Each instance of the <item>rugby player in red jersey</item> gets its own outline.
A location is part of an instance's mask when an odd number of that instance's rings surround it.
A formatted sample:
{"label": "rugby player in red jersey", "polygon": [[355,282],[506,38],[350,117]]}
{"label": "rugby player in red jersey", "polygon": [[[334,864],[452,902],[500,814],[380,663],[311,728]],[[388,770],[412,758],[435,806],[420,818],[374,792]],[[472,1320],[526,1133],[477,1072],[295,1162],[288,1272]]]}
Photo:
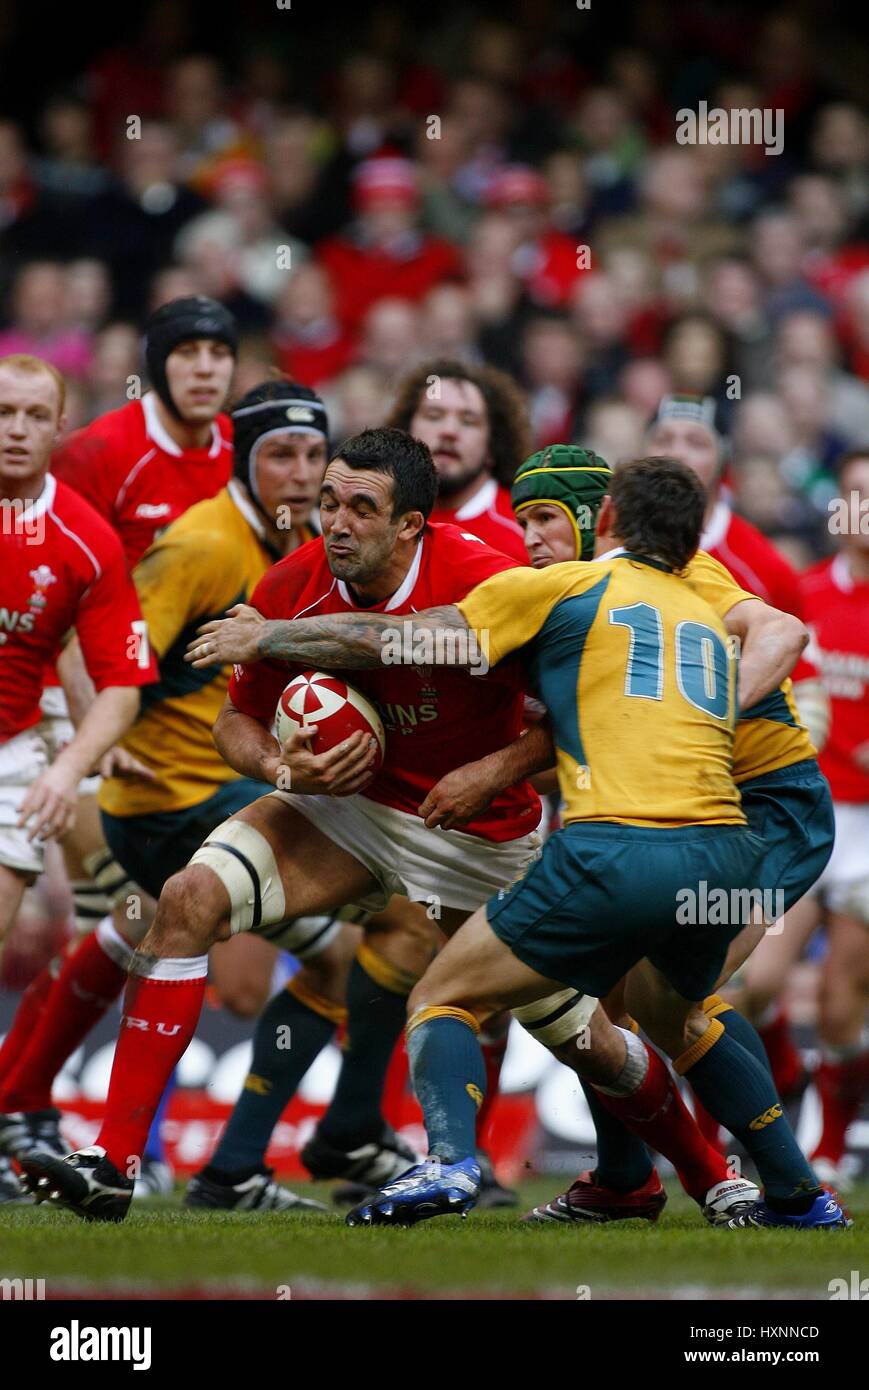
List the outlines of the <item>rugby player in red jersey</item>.
{"label": "rugby player in red jersey", "polygon": [[869,1061],[864,1034],[869,987],[869,448],[848,453],[839,465],[839,498],[830,510],[841,509],[836,530],[841,538],[837,556],[812,568],[801,580],[801,593],[813,641],[811,650],[820,667],[831,705],[830,734],[819,760],[832,790],[837,836],[832,856],[816,887],[825,904],[829,948],[822,967],[819,1016],[822,1061],[814,1077],[822,1105],[822,1132],[811,1161],[823,1178],[841,1185],[848,1175],[840,1171],[847,1131],[869,1089]]}
{"label": "rugby player in red jersey", "polygon": [[[52,455],[52,473],[89,502],[117,532],[131,571],[160,532],[195,503],[215,496],[227,483],[232,471],[231,424],[223,411],[234,366],[237,338],[234,317],[217,301],[200,296],[172,300],[153,313],[145,328],[145,358],[153,388],[142,397],[104,415],[68,436]],[[88,931],[134,888],[103,843],[96,804],[97,778],[84,784],[75,824],[63,847],[72,885],[76,927],[80,935]],[[62,660],[63,691],[53,673],[47,676],[42,706],[54,744],[60,747],[72,734],[66,694],[76,721],[86,712],[92,692],[82,672],[75,643],[71,643]]]}
{"label": "rugby player in red jersey", "polygon": [[[145,360],[152,387],[144,396],[102,416],[68,436],[52,454],[52,472],[94,507],[119,535],[130,571],[134,568],[158,534],[192,505],[215,496],[227,483],[232,472],[232,426],[223,412],[235,362],[238,335],[234,318],[222,304],[204,296],[189,296],[166,302],[151,315],[144,329]],[[153,911],[153,902],[127,875],[104,843],[96,797],[100,780],[95,776],[82,782],[75,822],[62,845],[72,892],[75,928],[82,938],[110,913],[121,932],[126,924],[125,905],[132,892],[139,896],[145,921]],[[66,646],[57,671],[49,670],[42,700],[46,736],[53,749],[61,748],[88,710],[94,694],[84,669],[76,640]],[[27,995],[34,1010],[46,999],[57,970],[54,961],[32,983]]]}
{"label": "rugby player in red jersey", "polygon": [[[138,1156],[167,1078],[193,1034],[201,1007],[209,946],[240,931],[263,929],[293,916],[324,914],[349,901],[379,909],[394,892],[437,909],[440,928],[448,934],[486,897],[520,872],[537,850],[540,801],[523,778],[541,759],[535,729],[522,737],[524,699],[521,672],[510,664],[489,674],[481,651],[473,673],[384,665],[358,674],[359,688],[377,703],[387,730],[387,758],[373,777],[374,743],[361,732],[321,756],[310,753],[299,734],[281,747],[270,732],[275,705],[294,668],[269,659],[239,666],[214,735],[232,767],[278,788],[217,828],[183,871],[166,884],[155,920],[131,968],[103,1127],[95,1146],[63,1160],[35,1159],[24,1166],[38,1190],[93,1218],[122,1220],[131,1199],[130,1160]],[[256,631],[266,616],[307,617],[362,610],[394,615],[399,638],[401,617],[426,605],[448,603],[514,563],[452,526],[426,524],[436,491],[436,473],[427,447],[400,430],[368,430],[345,443],[327,468],[321,492],[322,535],[269,570],[240,616]],[[499,780],[504,789],[462,830],[428,831],[418,809],[444,773],[471,760],[485,760],[492,784]],[[285,1091],[275,1102],[269,1071],[276,1053],[270,1006],[259,1021],[256,1077],[235,1108],[240,1130],[271,1129],[288,1097]],[[312,975],[309,997],[296,990],[291,1030],[296,1086],[330,1036],[329,1018]],[[191,653],[199,665],[221,664],[220,637],[209,624]],[[419,974],[426,961],[409,957],[402,938],[393,965]]]}
{"label": "rugby player in red jersey", "polygon": [[[133,722],[139,709],[139,687],[157,678],[137,598],[117,536],[85,501],[49,473],[49,461],[63,418],[64,382],[53,367],[33,356],[15,355],[0,360],[0,521],[3,538],[3,605],[0,609],[0,940],[14,921],[25,889],[43,869],[44,840],[66,834],[74,819],[78,785]],[[88,674],[97,692],[90,709],[75,734],[51,764],[42,731],[40,702],[45,669],[53,663],[71,628],[77,632]]]}
{"label": "rugby player in red jersey", "polygon": [[[473,366],[455,359],[435,358],[421,363],[400,381],[386,426],[405,430],[429,446],[438,476],[438,496],[430,521],[451,523],[522,563],[526,562],[521,535],[512,514],[508,484],[527,452],[529,436],[527,413],[522,395],[508,375],[488,366]],[[352,1177],[360,1183],[369,1177],[382,1180],[386,1158],[380,1151],[379,1087],[371,1085],[390,1035],[400,1040],[404,1025],[403,1002],[413,983],[409,976],[395,974],[373,955],[371,939],[361,947],[348,994],[348,1033],[338,1083],[328,1109],[301,1156],[315,1177]],[[501,1014],[489,1020],[481,1040],[487,1076],[487,1092],[478,1117],[478,1132],[482,1144],[497,1095],[500,1072],[506,1050],[509,1015]],[[515,1205],[515,1195],[498,1183],[486,1152],[478,1151],[483,1178],[480,1205]],[[414,922],[420,910],[398,902],[389,908],[398,929],[420,931]],[[354,1046],[353,1035],[364,1035],[364,1045]]]}
{"label": "rugby player in red jersey", "polygon": [[520,391],[507,375],[491,367],[479,367],[449,359],[432,359],[422,363],[399,383],[396,400],[386,422],[389,427],[405,430],[429,446],[438,474],[438,498],[430,520],[437,522],[451,522],[523,564],[527,562],[521,532],[512,514],[509,488],[516,470],[529,451],[527,415]]}
{"label": "rugby player in red jersey", "polygon": [[[663,397],[648,434],[649,450],[675,458],[693,469],[706,488],[708,499],[700,548],[722,563],[739,585],[779,609],[804,619],[799,577],[775,547],[753,525],[732,511],[724,484],[729,445],[718,425],[714,399],[689,395]],[[798,904],[788,916],[784,933],[767,935],[745,969],[746,987],[731,994],[739,1009],[756,1025],[767,1051],[779,1094],[786,1099],[800,1094],[806,1079],[802,1060],[791,1038],[788,1016],[778,999],[787,972],[809,926],[804,907]],[[798,661],[793,673],[794,698],[816,750],[822,747],[829,727],[830,705],[816,666],[806,653]],[[717,1125],[707,1124],[709,1136],[717,1132]]]}

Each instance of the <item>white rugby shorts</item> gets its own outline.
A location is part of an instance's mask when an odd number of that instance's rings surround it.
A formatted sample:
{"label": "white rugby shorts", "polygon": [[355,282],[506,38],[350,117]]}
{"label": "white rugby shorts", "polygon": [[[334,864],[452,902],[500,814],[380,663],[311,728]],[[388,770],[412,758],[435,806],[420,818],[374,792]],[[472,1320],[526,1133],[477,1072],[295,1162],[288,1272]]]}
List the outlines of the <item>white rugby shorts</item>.
{"label": "white rugby shorts", "polygon": [[22,732],[0,745],[0,863],[28,875],[39,875],[44,869],[44,845],[38,840],[28,841],[26,828],[18,828],[16,824],[27,792],[32,784],[49,766],[49,751],[40,726]]}
{"label": "white rugby shorts", "polygon": [[835,802],[834,806],[835,822],[835,842],[831,857],[812,891],[821,892],[830,910],[855,916],[869,924],[869,804]]}
{"label": "white rugby shorts", "polygon": [[470,913],[486,903],[491,896],[521,875],[540,850],[541,838],[537,830],[514,840],[495,842],[457,830],[427,829],[421,817],[377,803],[362,795],[333,797],[278,791],[272,793],[313,823],[322,833],[361,863],[378,883],[378,889],[355,902],[369,911],[381,911],[395,893],[433,907],[454,908]]}

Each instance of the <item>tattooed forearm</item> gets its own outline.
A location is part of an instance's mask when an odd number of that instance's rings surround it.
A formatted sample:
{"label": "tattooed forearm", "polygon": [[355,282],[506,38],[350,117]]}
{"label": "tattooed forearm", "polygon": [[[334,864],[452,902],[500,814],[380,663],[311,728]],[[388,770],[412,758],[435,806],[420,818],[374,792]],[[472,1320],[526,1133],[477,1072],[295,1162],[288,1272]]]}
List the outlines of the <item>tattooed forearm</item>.
{"label": "tattooed forearm", "polygon": [[450,605],[431,609],[411,616],[358,612],[292,620],[270,620],[263,624],[257,647],[259,657],[330,669],[361,669],[378,667],[386,661],[385,652],[405,651],[406,657],[389,656],[388,664],[412,664],[415,658],[412,653],[433,636],[441,638],[434,645],[444,658],[436,657],[430,664],[459,665],[472,664],[461,659],[462,645],[445,639],[448,634],[467,633],[467,625],[457,607]]}

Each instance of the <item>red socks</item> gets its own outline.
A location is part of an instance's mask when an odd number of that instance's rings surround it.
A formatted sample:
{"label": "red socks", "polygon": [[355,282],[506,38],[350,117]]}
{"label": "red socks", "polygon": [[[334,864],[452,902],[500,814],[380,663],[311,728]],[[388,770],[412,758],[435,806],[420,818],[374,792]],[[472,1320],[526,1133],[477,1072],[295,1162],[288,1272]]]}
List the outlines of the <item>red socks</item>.
{"label": "red socks", "polygon": [[103,1125],[96,1143],[104,1148],[110,1161],[122,1172],[132,1177],[131,1161],[142,1155],[151,1123],[171,1073],[193,1037],[205,994],[207,956],[189,959],[166,959],[156,962],[155,975],[147,978],[131,976],[127,985],[119,1038],[116,1048]]}
{"label": "red socks", "polygon": [[51,1106],[52,1083],[63,1064],[119,994],[128,975],[119,963],[132,957],[132,951],[108,923],[103,923],[80,943],[64,962],[34,1030],[24,1045],[17,1064],[9,1072],[0,1089],[0,1111],[42,1110]]}
{"label": "red socks", "polygon": [[803,1062],[791,1036],[789,1018],[784,1008],[779,1008],[772,1019],[767,1023],[757,1025],[757,1031],[764,1045],[778,1096],[785,1098],[796,1088],[803,1074]]}
{"label": "red socks", "polygon": [[823,1158],[838,1166],[845,1152],[847,1130],[859,1112],[863,1097],[869,1087],[869,1056],[863,1054],[845,1061],[823,1060],[813,1076],[822,1106],[822,1133],[811,1159]]}
{"label": "red socks", "polygon": [[[41,971],[31,983],[22,996],[11,1026],[0,1048],[0,1094],[5,1086],[6,1079],[16,1068],[33,1036],[34,1031],[42,1014],[49,994],[56,981],[52,973],[52,963]],[[0,1100],[0,1110],[12,1108],[5,1106]]]}
{"label": "red socks", "polygon": [[639,1089],[631,1095],[615,1097],[596,1089],[601,1102],[612,1113],[620,1118],[634,1134],[673,1163],[683,1187],[694,1200],[702,1202],[710,1188],[732,1176],[723,1157],[706,1141],[684,1103],[666,1064],[652,1049],[647,1048],[649,1063],[647,1074]]}
{"label": "red socks", "polygon": [[487,1131],[494,1104],[499,1094],[500,1075],[508,1041],[507,1030],[499,1038],[480,1037],[480,1043],[484,1064],[486,1080],[486,1089],[482,1104],[478,1111],[476,1128],[477,1142],[480,1147],[486,1149]]}

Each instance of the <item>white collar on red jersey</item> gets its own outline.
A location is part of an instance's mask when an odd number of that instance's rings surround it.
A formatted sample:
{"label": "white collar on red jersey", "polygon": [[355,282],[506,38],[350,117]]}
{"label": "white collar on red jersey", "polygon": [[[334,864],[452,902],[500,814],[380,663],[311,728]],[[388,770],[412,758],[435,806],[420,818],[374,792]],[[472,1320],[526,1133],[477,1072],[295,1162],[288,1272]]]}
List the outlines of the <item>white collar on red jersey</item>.
{"label": "white collar on red jersey", "polygon": [[[421,565],[423,550],[426,542],[424,536],[418,546],[412,563],[401,585],[385,604],[384,612],[394,611],[398,608],[408,599],[414,588],[418,578]],[[347,586],[343,580],[338,580],[337,587],[342,600],[355,608],[359,606],[354,601]]]}
{"label": "white collar on red jersey", "polygon": [[[164,452],[180,458],[185,452],[172,438],[161,422],[158,414],[156,393],[151,391],[142,396],[141,403],[144,415],[146,435]],[[212,423],[212,441],[208,451],[209,459],[218,456],[223,443],[223,439],[216,421]]]}
{"label": "white collar on red jersey", "polygon": [[15,514],[15,525],[27,523],[51,510],[55,500],[57,480],[53,474],[47,473],[44,479],[42,490],[37,498],[31,501],[19,511],[16,506]]}
{"label": "white collar on red jersey", "polygon": [[486,479],[476,493],[454,513],[456,522],[476,518],[492,508],[497,501],[498,488],[496,480],[490,477]]}
{"label": "white collar on red jersey", "polygon": [[719,499],[716,503],[700,539],[699,549],[709,552],[722,543],[726,536],[732,516],[732,510],[724,500]]}
{"label": "white collar on red jersey", "polygon": [[848,593],[852,592],[854,588],[854,581],[851,575],[846,555],[843,551],[836,555],[831,564],[830,571],[832,581],[841,592]]}

